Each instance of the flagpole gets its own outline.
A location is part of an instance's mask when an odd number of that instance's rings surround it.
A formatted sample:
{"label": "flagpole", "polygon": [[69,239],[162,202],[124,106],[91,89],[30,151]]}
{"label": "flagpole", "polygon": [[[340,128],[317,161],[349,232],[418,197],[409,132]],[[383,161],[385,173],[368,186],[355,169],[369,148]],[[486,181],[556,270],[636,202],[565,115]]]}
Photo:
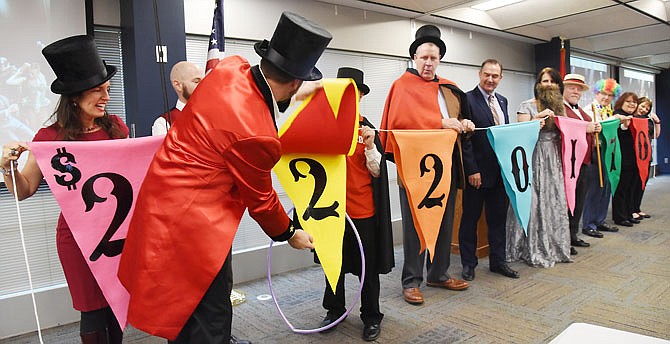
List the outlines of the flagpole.
{"label": "flagpole", "polygon": [[164,107],[167,117],[168,127],[172,125],[171,111],[169,107],[168,102],[167,88],[165,78],[165,72],[164,67],[167,62],[167,58],[166,54],[163,50],[163,47],[160,32],[159,18],[157,6],[157,1],[153,0],[153,6],[155,21],[156,36],[157,44],[157,48],[159,55],[160,60],[158,63],[161,82],[161,86],[163,98]]}
{"label": "flagpole", "polygon": [[[598,133],[595,133],[594,138],[595,136],[596,152],[597,152],[598,168],[600,187],[600,188],[604,188],[604,183],[603,179],[602,170],[601,156],[599,138]],[[593,104],[592,102],[593,121],[595,124],[596,120],[596,115],[597,115],[594,102]]]}

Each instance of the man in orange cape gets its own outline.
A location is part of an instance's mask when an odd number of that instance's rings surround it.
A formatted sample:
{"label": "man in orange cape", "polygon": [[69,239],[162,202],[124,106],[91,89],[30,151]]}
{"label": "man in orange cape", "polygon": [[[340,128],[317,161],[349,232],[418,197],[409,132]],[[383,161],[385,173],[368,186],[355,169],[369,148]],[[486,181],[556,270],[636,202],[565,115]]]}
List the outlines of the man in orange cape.
{"label": "man in orange cape", "polygon": [[[439,29],[432,25],[425,25],[417,30],[414,41],[409,48],[409,53],[417,69],[410,68],[394,82],[387,97],[380,129],[453,129],[462,133],[474,130],[474,124],[469,120],[470,116],[466,95],[452,81],[436,76],[436,70],[446,50],[446,45],[440,38],[441,34]],[[445,212],[436,245],[436,251],[431,262],[426,263],[427,272],[426,285],[454,290],[463,290],[468,288],[467,282],[451,278],[447,272],[450,262],[450,251],[457,183],[462,185],[464,179],[459,150],[454,150],[454,162],[452,166],[452,182]],[[403,230],[404,264],[402,274],[403,297],[409,304],[422,304],[424,300],[419,288],[423,278],[425,251],[420,254],[421,244],[415,228],[407,195],[404,186],[399,184],[399,190]],[[393,161],[393,146],[388,138],[389,133],[381,132],[380,136],[384,150],[390,160]],[[461,149],[466,150],[472,149],[468,141],[464,140]]]}
{"label": "man in orange cape", "polygon": [[238,55],[224,59],[202,81],[189,100],[179,120],[179,125],[172,127],[150,166],[137,199],[136,210],[130,224],[119,269],[119,278],[130,294],[128,320],[134,327],[177,343],[228,343],[230,339],[232,308],[229,298],[232,286],[231,245],[243,213],[247,208],[250,215],[274,241],[287,241],[296,249],[313,248],[311,235],[294,229],[272,186],[271,170],[282,154],[275,121],[279,110],[297,91],[303,80],[319,80],[323,74],[314,66],[331,39],[330,33],[318,25],[293,13],[283,12],[271,41],[264,40],[254,46],[261,59],[260,66],[252,66]]}

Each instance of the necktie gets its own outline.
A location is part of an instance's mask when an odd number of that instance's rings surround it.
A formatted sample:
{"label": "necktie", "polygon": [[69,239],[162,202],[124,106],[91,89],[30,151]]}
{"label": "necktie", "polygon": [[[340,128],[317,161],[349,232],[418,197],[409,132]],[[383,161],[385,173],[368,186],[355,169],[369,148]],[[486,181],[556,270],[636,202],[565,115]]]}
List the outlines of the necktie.
{"label": "necktie", "polygon": [[498,116],[494,103],[494,99],[493,95],[489,95],[488,102],[493,118],[495,125],[499,125],[499,121]]}

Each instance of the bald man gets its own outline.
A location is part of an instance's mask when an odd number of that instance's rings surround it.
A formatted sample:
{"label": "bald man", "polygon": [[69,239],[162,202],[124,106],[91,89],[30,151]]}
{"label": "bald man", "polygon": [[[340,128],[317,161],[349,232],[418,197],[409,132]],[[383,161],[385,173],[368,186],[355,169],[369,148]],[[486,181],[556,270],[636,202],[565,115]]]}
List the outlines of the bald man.
{"label": "bald man", "polygon": [[152,129],[152,135],[161,135],[166,134],[171,124],[177,119],[197,85],[204,77],[204,73],[202,69],[193,63],[185,61],[180,61],[173,66],[170,75],[170,79],[174,90],[178,97],[175,107],[169,113],[164,113],[155,120]]}

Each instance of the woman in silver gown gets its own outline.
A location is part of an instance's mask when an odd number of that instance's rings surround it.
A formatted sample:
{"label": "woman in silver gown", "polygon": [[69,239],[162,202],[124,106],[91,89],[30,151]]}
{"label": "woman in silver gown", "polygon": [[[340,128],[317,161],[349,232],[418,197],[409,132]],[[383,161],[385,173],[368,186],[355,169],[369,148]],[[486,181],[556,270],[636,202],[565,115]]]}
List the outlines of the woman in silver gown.
{"label": "woman in silver gown", "polygon": [[564,115],[562,98],[563,84],[559,73],[551,68],[544,68],[538,75],[535,85],[535,98],[527,100],[521,103],[517,112],[519,121],[541,120],[541,129],[532,160],[533,171],[531,213],[526,236],[511,206],[508,210],[506,226],[507,230],[506,253],[507,262],[522,260],[532,266],[543,267],[551,267],[557,262],[571,262],[570,255],[571,249],[568,217],[561,158],[561,136],[553,120],[554,116]]}

